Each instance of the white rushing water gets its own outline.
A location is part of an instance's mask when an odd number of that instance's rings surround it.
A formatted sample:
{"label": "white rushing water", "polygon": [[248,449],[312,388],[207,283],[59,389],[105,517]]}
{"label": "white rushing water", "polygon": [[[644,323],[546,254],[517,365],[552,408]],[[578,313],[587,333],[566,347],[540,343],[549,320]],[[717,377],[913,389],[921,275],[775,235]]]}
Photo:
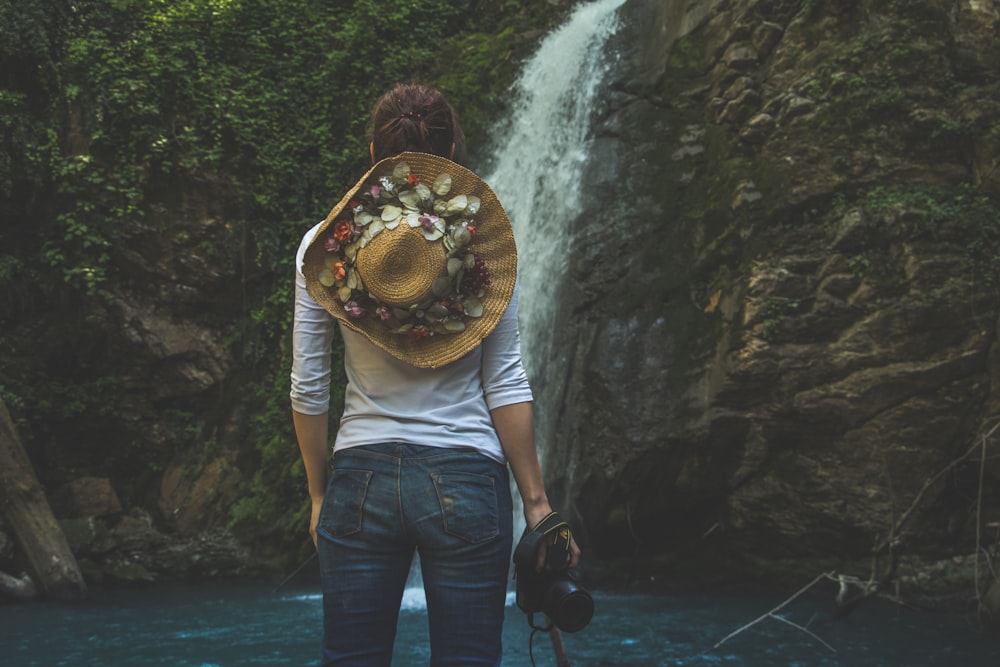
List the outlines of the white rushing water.
{"label": "white rushing water", "polygon": [[536,385],[541,378],[544,364],[551,357],[554,338],[553,323],[555,295],[566,274],[571,223],[580,213],[581,183],[585,182],[583,171],[590,151],[592,116],[610,60],[605,46],[617,26],[617,10],[625,0],[599,0],[580,5],[563,26],[549,35],[525,67],[513,91],[514,101],[509,120],[494,131],[492,144],[497,147],[490,172],[483,177],[496,192],[513,223],[519,253],[520,299],[519,303],[523,353],[528,374]]}
{"label": "white rushing water", "polygon": [[[483,176],[496,192],[514,226],[519,258],[519,309],[524,364],[534,384],[539,377],[539,367],[549,355],[553,340],[551,321],[552,301],[567,267],[566,250],[570,224],[579,213],[578,201],[582,174],[589,151],[592,113],[608,63],[604,48],[616,25],[616,11],[626,0],[600,0],[580,5],[563,26],[546,37],[525,67],[514,88],[512,110],[508,118],[492,134],[492,144],[497,147],[493,155],[491,171]],[[402,607],[409,610],[426,608],[420,575],[419,559],[414,560]],[[524,527],[523,517],[519,509],[515,511],[515,541]],[[513,594],[508,594],[508,604],[513,604]]]}

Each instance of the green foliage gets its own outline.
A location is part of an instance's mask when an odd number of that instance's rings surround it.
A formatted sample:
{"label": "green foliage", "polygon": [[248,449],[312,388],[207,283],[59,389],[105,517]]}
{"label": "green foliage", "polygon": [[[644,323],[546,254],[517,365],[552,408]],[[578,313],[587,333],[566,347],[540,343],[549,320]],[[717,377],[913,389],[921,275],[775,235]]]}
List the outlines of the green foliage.
{"label": "green foliage", "polygon": [[997,207],[989,197],[967,184],[954,188],[916,184],[902,184],[893,186],[878,186],[866,191],[860,201],[867,211],[877,215],[893,209],[911,209],[923,212],[935,226],[959,219],[968,220],[967,226],[995,226],[999,223]]}
{"label": "green foliage", "polygon": [[[469,138],[481,137],[493,107],[501,105],[504,101],[501,97],[506,88],[498,88],[497,83],[506,80],[508,85],[512,83],[513,71],[509,63],[511,53],[515,50],[517,43],[514,28],[508,28],[498,34],[474,33],[458,38],[455,42],[455,47],[465,67],[442,72],[438,85],[447,90],[454,107],[463,110],[461,121]],[[490,101],[490,107],[478,108],[477,102]]]}
{"label": "green foliage", "polygon": [[685,35],[677,40],[672,46],[667,64],[667,72],[670,77],[678,79],[682,81],[700,76],[705,68],[702,46],[693,35]]}
{"label": "green foliage", "polygon": [[[917,148],[947,145],[933,140],[943,135],[954,136],[954,121],[950,121],[948,109],[954,104],[956,90],[960,86],[944,55],[951,37],[943,27],[949,22],[928,19],[940,11],[939,2],[907,2],[878,8],[878,20],[873,17],[859,30],[845,31],[841,36],[842,41],[824,40],[824,55],[809,77],[796,85],[796,92],[822,103],[830,111],[818,115],[814,122],[818,129],[857,136],[870,128],[878,133],[871,138],[878,144],[889,145],[896,138],[884,128],[899,130],[907,127],[907,117],[916,110],[942,110],[942,113],[926,114],[924,122],[908,139]],[[943,125],[939,130],[932,125],[937,120]]]}
{"label": "green foliage", "polygon": [[773,297],[765,305],[762,314],[762,337],[766,340],[773,342],[777,340],[781,325],[800,311],[802,304],[799,300],[782,297]]}
{"label": "green foliage", "polygon": [[[890,186],[878,186],[858,194],[853,202],[876,220],[904,220],[895,224],[895,228],[875,230],[885,236],[904,236],[909,241],[922,241],[956,244],[962,248],[968,273],[965,277],[972,285],[988,288],[1000,296],[1000,204],[969,184],[951,188],[933,185],[913,184],[901,184]],[[855,274],[865,275],[876,262],[868,254],[858,254],[848,261]],[[848,205],[847,198],[837,198],[834,209]]]}
{"label": "green foliage", "polygon": [[[288,376],[290,369],[290,359],[285,354],[281,366],[269,385],[255,384],[256,402],[264,408],[254,419],[251,431],[258,434],[255,442],[256,456],[252,457],[252,469],[243,496],[235,502],[231,512],[229,526],[241,539],[266,540],[279,544],[295,544],[303,539],[311,509],[306,490],[306,479],[304,467],[294,445],[294,435],[287,405]],[[335,379],[331,391],[330,433],[335,433],[339,414],[337,407],[343,405],[345,380],[334,368]],[[344,355],[340,338],[334,340],[333,358],[340,359]]]}
{"label": "green foliage", "polygon": [[848,259],[848,265],[854,275],[858,277],[864,277],[871,265],[871,259],[867,256],[863,254],[857,254]]}
{"label": "green foliage", "polygon": [[[551,4],[487,0],[409,0],[405,3],[345,0],[0,0],[0,304],[0,382],[29,439],[58,439],[101,415],[111,424],[128,412],[127,361],[100,346],[107,337],[105,311],[135,280],[126,267],[155,260],[156,243],[170,244],[191,198],[201,191],[218,202],[227,230],[217,243],[204,239],[195,251],[226,273],[240,302],[231,311],[197,313],[198,318],[228,321],[228,346],[240,369],[239,389],[210,404],[183,402],[160,410],[157,425],[177,449],[202,446],[210,433],[212,447],[239,447],[238,466],[249,482],[231,517],[243,534],[293,541],[304,536],[305,482],[288,414],[288,335],[292,310],[292,259],[299,240],[367,166],[366,116],[376,97],[398,80],[421,80],[442,87],[458,109],[470,139],[478,138],[500,109],[521,58],[537,34],[563,11]],[[161,465],[168,452],[144,458],[136,435],[114,429],[100,450],[131,475],[141,466]],[[243,433],[227,433],[222,426],[241,410],[257,415]],[[342,388],[335,386],[332,405],[342,403]]]}

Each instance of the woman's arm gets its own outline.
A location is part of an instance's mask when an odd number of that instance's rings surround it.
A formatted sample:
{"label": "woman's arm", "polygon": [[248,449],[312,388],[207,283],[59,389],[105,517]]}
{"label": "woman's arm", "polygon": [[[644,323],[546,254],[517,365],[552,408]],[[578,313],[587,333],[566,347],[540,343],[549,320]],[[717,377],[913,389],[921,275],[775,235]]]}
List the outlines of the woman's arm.
{"label": "woman's arm", "polygon": [[[528,401],[501,406],[491,410],[492,419],[518,488],[522,501],[527,527],[533,527],[552,511],[545,489],[534,437],[533,404]],[[577,566],[580,556],[580,549],[571,537],[569,567]],[[539,557],[539,567],[544,561],[544,552]]]}
{"label": "woman's arm", "polygon": [[[528,527],[533,527],[552,511],[545,489],[535,442],[532,395],[522,363],[517,316],[518,302],[518,288],[516,284],[506,311],[497,325],[483,343],[483,381],[484,393],[501,446],[508,461],[520,494]],[[575,541],[571,539],[569,567],[575,567],[579,561],[580,550]],[[544,550],[539,559],[539,570],[544,562]]]}
{"label": "woman's arm", "polygon": [[305,468],[312,507],[309,531],[315,545],[316,527],[327,481],[328,419],[330,395],[331,349],[335,326],[334,319],[308,293],[301,267],[304,252],[317,227],[313,227],[304,237],[296,256],[294,323],[293,328],[293,357],[290,395],[294,428]]}
{"label": "woman's arm", "polygon": [[309,531],[315,546],[317,540],[316,527],[324,497],[327,480],[327,458],[328,414],[308,415],[292,410],[294,426],[307,477],[309,495],[311,499],[312,507]]}

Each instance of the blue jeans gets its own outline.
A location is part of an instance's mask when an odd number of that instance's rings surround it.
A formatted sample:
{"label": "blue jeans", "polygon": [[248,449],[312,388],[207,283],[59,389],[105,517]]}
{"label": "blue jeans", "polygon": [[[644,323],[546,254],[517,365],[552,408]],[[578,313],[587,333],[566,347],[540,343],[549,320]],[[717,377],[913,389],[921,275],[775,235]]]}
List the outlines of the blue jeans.
{"label": "blue jeans", "polygon": [[500,665],[501,640],[512,539],[513,509],[506,466],[472,450],[390,443],[345,449],[335,453],[332,472],[317,528],[323,595],[324,625],[323,665],[341,667],[390,666],[400,604],[415,549],[419,551],[429,621],[432,667]]}

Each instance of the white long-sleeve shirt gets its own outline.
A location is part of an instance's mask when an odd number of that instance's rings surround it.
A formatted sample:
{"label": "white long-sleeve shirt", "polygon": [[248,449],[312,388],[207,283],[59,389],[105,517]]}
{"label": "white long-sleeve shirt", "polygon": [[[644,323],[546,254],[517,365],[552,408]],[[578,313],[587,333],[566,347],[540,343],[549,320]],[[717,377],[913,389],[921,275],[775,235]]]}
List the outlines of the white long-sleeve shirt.
{"label": "white long-sleeve shirt", "polygon": [[[460,359],[439,368],[419,368],[403,362],[370,343],[366,337],[344,326],[339,327],[344,342],[346,375],[345,406],[335,444],[335,450],[361,445],[393,442],[446,447],[472,447],[498,461],[506,462],[489,410],[533,399],[521,361],[517,312],[517,287],[501,320],[482,344]],[[294,410],[305,415],[323,414],[329,410],[332,343],[336,320],[308,294],[302,269],[303,256],[319,225],[305,234],[297,252],[293,352],[290,398]]]}

